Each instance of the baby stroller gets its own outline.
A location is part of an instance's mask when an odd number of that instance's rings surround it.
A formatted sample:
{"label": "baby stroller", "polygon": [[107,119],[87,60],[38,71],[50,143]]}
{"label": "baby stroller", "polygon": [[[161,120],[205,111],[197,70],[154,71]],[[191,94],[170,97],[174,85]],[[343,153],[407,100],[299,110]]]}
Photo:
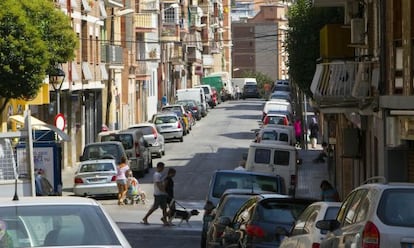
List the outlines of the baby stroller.
{"label": "baby stroller", "polygon": [[145,198],[143,195],[144,193],[139,191],[139,189],[133,185],[130,185],[128,188],[127,194],[125,199],[124,202],[126,205],[131,204],[131,205],[138,204],[140,203],[145,204]]}

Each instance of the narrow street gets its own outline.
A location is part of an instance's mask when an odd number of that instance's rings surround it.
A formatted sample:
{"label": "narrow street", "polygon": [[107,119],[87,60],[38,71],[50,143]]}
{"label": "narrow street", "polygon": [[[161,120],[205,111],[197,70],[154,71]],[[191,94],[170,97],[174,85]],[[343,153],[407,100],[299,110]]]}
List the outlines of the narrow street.
{"label": "narrow street", "polygon": [[[178,172],[174,179],[176,199],[182,206],[189,210],[198,209],[200,214],[191,218],[189,224],[185,222],[178,226],[179,220],[172,221],[177,226],[169,227],[163,227],[160,220],[162,211],[158,210],[149,218],[150,226],[138,224],[151,205],[153,200],[152,193],[153,189],[152,180],[153,169],[139,180],[149,199],[147,205],[123,206],[118,206],[116,199],[98,199],[104,206],[126,235],[133,247],[173,247],[194,248],[199,247],[202,224],[203,208],[211,174],[215,169],[231,169],[235,168],[243,153],[247,152],[248,147],[254,136],[253,129],[257,129],[263,103],[261,100],[245,100],[225,102],[210,110],[208,116],[197,123],[189,135],[185,136],[184,143],[174,142],[167,143],[165,156],[160,159],[154,160],[154,165],[160,161],[165,162],[167,167],[174,167]],[[297,193],[297,197],[313,197],[318,198],[320,193],[319,188],[320,181],[327,178],[326,165],[321,163],[313,164],[312,160],[321,150],[299,150],[303,163],[299,167]],[[68,169],[64,171],[64,188],[65,194],[69,194],[72,186],[72,171]]]}

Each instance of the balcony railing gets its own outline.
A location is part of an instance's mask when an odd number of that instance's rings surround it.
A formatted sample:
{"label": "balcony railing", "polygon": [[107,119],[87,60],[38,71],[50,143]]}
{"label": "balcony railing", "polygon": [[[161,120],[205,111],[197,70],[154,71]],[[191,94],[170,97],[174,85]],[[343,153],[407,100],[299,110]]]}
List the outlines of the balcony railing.
{"label": "balcony railing", "polygon": [[161,34],[161,41],[179,41],[180,39],[179,25],[171,24],[173,25],[164,24],[162,25]]}
{"label": "balcony railing", "polygon": [[379,68],[377,64],[372,62],[361,62],[346,61],[342,62],[324,63],[317,65],[313,80],[311,86],[311,91],[313,94],[316,101],[323,102],[328,100],[338,102],[336,103],[357,102],[372,98],[377,91],[379,78]]}
{"label": "balcony railing", "polygon": [[135,28],[140,29],[149,29],[153,30],[157,29],[158,24],[157,15],[158,14],[152,13],[136,13],[134,16],[134,22]]}
{"label": "balcony railing", "polygon": [[107,44],[102,46],[101,55],[101,61],[110,65],[123,65],[123,50],[121,46],[111,45],[110,45]]}
{"label": "balcony railing", "polygon": [[201,64],[202,62],[202,54],[200,50],[196,47],[188,47],[187,50],[187,61],[191,63],[196,62]]}
{"label": "balcony railing", "polygon": [[140,11],[158,11],[159,9],[159,1],[157,0],[143,0],[145,1],[140,1],[139,5]]}

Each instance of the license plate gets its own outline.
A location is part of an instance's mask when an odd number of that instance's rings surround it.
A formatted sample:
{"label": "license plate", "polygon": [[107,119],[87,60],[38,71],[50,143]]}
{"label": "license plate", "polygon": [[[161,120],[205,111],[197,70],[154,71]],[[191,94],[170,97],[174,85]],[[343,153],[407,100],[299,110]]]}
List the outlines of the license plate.
{"label": "license plate", "polygon": [[413,244],[409,243],[402,243],[402,246],[400,247],[405,248],[413,248],[414,247]]}
{"label": "license plate", "polygon": [[88,179],[89,182],[98,183],[96,182],[101,182],[106,181],[104,179],[100,178],[92,178]]}

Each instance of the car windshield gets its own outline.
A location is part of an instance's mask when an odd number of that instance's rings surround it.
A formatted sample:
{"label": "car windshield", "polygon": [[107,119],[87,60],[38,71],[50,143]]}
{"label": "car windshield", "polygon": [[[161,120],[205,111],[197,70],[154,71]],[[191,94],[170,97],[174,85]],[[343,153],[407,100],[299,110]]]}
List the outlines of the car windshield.
{"label": "car windshield", "polygon": [[278,178],[271,176],[259,175],[239,173],[232,174],[228,173],[217,173],[213,193],[213,197],[220,198],[225,190],[233,188],[241,189],[264,190],[262,191],[276,192],[276,193],[280,190],[278,186]]}
{"label": "car windshield", "polygon": [[1,247],[15,247],[13,248],[26,247],[61,246],[91,246],[95,247],[104,245],[111,246],[119,246],[120,243],[109,222],[100,208],[96,206],[63,205],[55,204],[50,205],[29,206],[9,207],[0,207],[0,224],[2,228],[3,240],[7,240],[8,245]]}
{"label": "car windshield", "polygon": [[93,163],[83,164],[80,169],[79,172],[83,173],[86,172],[95,172],[110,171],[114,171],[115,169],[112,163],[107,162],[109,163],[104,162],[106,163]]}

